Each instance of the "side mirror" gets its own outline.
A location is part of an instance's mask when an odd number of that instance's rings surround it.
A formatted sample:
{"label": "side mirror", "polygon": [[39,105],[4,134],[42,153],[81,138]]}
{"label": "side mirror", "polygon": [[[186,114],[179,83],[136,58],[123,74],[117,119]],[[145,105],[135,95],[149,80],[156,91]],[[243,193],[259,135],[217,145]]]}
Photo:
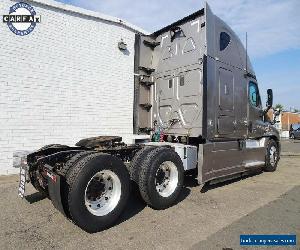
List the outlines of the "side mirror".
{"label": "side mirror", "polygon": [[273,93],[272,89],[268,89],[267,92],[267,103],[266,104],[268,109],[270,109],[272,107],[273,103]]}

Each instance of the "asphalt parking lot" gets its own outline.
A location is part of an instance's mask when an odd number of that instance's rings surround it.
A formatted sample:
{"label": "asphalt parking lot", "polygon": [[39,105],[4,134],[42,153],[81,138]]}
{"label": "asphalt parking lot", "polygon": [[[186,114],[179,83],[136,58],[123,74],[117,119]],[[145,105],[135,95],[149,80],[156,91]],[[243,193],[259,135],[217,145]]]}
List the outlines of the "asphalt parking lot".
{"label": "asphalt parking lot", "polygon": [[[171,208],[161,211],[157,211],[145,206],[136,193],[132,194],[126,211],[115,226],[105,231],[91,235],[84,232],[62,216],[52,205],[51,201],[39,195],[32,187],[28,185],[26,199],[21,199],[17,197],[18,176],[0,177],[0,223],[0,249],[120,249],[241,249],[239,245],[239,234],[297,234],[298,246],[288,249],[299,249],[300,225],[300,140],[297,141],[283,141],[282,146],[283,155],[280,161],[277,171],[273,173],[258,173],[235,180],[211,186],[204,186],[201,190],[193,176],[186,177],[184,190],[181,195],[179,203]],[[257,249],[251,247],[243,249]]]}

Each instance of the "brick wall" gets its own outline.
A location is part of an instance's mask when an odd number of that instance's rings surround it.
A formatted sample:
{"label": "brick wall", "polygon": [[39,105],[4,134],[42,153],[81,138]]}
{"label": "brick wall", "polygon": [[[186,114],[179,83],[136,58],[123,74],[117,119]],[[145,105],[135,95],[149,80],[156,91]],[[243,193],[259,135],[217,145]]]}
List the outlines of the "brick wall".
{"label": "brick wall", "polygon": [[[0,23],[0,114],[0,174],[7,174],[17,172],[12,168],[13,152],[20,150],[34,150],[44,145],[53,143],[72,144],[85,137],[101,135],[132,135],[133,127],[132,115],[133,99],[134,36],[137,31],[130,26],[116,24],[112,18],[108,21],[103,20],[97,14],[46,0],[47,5],[28,1],[35,9],[42,21],[30,35],[22,37],[14,35],[4,23]],[[8,14],[9,7],[16,2],[7,0],[0,0],[0,15]],[[128,44],[128,50],[125,54],[119,50],[117,45],[121,38]]]}
{"label": "brick wall", "polygon": [[[279,122],[275,124],[276,128],[283,132],[282,136],[284,137],[288,137],[289,135],[289,133],[285,132],[290,130],[290,125],[293,124],[300,124],[300,113],[295,113],[287,111],[282,111],[277,119],[278,121]],[[269,110],[268,115],[269,119],[272,120],[273,120],[273,110]]]}
{"label": "brick wall", "polygon": [[298,113],[287,112],[283,112],[281,116],[282,128],[284,130],[288,130],[290,129],[290,125],[292,124],[296,124],[300,123],[300,114]]}

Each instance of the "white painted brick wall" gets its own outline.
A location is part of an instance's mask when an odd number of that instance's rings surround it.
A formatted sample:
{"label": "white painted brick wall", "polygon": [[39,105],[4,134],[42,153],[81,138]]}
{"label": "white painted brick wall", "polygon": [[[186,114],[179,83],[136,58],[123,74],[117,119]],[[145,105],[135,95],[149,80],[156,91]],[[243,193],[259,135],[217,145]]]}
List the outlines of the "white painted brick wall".
{"label": "white painted brick wall", "polygon": [[[30,35],[23,37],[14,35],[4,23],[0,23],[0,167],[0,174],[8,174],[18,171],[12,168],[13,152],[20,150],[34,150],[46,144],[59,143],[72,145],[82,138],[101,135],[131,135],[133,128],[133,95],[134,37],[135,33],[132,29],[95,18],[35,3],[28,2],[34,7],[38,15],[41,15],[42,21]],[[8,0],[0,0],[0,15],[7,14],[9,9],[15,2]],[[129,54],[125,55],[118,49],[117,45],[121,38],[127,43]]]}

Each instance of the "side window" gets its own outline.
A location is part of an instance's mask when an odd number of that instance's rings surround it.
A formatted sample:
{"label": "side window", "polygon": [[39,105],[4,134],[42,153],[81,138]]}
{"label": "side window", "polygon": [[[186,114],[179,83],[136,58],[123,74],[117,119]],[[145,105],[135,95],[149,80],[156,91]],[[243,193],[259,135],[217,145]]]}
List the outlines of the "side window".
{"label": "side window", "polygon": [[255,107],[257,107],[261,106],[261,102],[258,88],[257,84],[253,82],[249,82],[249,100],[251,104]]}
{"label": "side window", "polygon": [[225,32],[221,32],[220,35],[220,51],[223,51],[229,44],[231,39],[229,35],[230,34],[228,34]]}

